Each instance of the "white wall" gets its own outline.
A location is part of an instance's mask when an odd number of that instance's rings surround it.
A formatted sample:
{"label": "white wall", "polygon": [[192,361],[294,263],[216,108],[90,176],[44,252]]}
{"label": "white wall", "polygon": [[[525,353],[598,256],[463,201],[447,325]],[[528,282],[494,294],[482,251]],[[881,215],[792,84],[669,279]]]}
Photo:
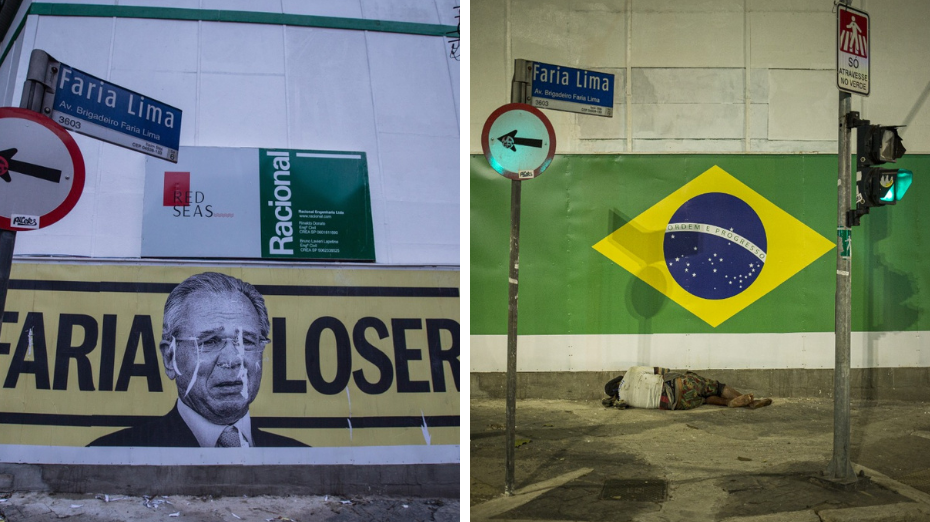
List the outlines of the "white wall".
{"label": "white wall", "polygon": [[[830,369],[835,368],[835,334],[831,332],[807,332],[801,333],[683,334],[524,335],[519,336],[519,356],[517,370],[523,372],[613,371],[637,365],[654,366],[672,365],[681,369],[785,369],[789,368]],[[930,367],[930,346],[926,341],[926,332],[852,332],[850,362],[852,368]],[[506,372],[507,335],[471,335],[470,340],[470,372]]]}
{"label": "white wall", "polygon": [[[686,152],[806,152],[837,153],[836,22],[832,0],[612,0],[567,2],[560,0],[473,0],[471,4],[471,153],[481,154],[479,135],[484,122],[496,107],[508,103],[514,58],[614,73],[615,77],[614,118],[604,118],[554,111],[545,111],[557,131],[559,153]],[[930,153],[930,69],[922,66],[930,56],[930,33],[922,28],[930,17],[930,3],[923,0],[855,0],[852,5],[871,14],[871,96],[852,96],[852,107],[877,124],[909,124],[902,134],[909,153]]]}
{"label": "white wall", "polygon": [[[18,106],[30,50],[40,48],[64,63],[182,109],[181,146],[266,147],[363,151],[367,152],[377,263],[382,264],[459,265],[459,62],[449,58],[448,40],[438,37],[270,24],[31,15],[16,45],[0,68],[0,91],[4,105]],[[70,215],[50,228],[17,235],[16,254],[44,254],[127,258],[140,257],[145,155],[75,134],[85,159],[87,179],[83,196]],[[455,0],[349,0],[342,2],[282,0],[199,0],[162,2],[121,0],[108,2],[66,2],[259,11],[455,25]]]}

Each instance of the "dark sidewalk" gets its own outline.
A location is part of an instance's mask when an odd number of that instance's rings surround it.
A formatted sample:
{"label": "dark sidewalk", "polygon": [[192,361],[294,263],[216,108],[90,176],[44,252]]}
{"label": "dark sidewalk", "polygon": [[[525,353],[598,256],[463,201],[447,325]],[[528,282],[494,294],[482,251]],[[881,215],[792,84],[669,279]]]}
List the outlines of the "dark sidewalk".
{"label": "dark sidewalk", "polygon": [[421,521],[453,522],[460,519],[459,499],[394,498],[379,496],[248,496],[232,497],[158,496],[148,497],[95,494],[52,494],[37,492],[13,493],[9,498],[0,498],[0,522],[50,522],[66,519],[77,522],[118,522],[151,520],[203,522],[207,521],[248,522],[286,521],[297,522],[316,521],[339,522],[398,522]]}
{"label": "dark sidewalk", "polygon": [[703,406],[691,411],[621,410],[604,408],[599,401],[523,400],[517,402],[516,495],[504,498],[504,400],[472,399],[471,404],[471,512],[473,520],[676,521],[739,521],[930,520],[930,403],[895,401],[852,401],[851,460],[872,479],[872,485],[860,491],[841,492],[815,484],[810,478],[826,469],[833,452],[833,399],[774,398],[774,405],[756,410]]}

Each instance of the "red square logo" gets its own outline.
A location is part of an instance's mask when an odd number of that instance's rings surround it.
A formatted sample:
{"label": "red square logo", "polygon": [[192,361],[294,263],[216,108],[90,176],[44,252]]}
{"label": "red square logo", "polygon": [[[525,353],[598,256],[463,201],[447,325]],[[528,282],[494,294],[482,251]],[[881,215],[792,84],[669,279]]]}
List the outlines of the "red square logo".
{"label": "red square logo", "polygon": [[164,183],[163,206],[190,206],[190,172],[165,172],[164,179]]}

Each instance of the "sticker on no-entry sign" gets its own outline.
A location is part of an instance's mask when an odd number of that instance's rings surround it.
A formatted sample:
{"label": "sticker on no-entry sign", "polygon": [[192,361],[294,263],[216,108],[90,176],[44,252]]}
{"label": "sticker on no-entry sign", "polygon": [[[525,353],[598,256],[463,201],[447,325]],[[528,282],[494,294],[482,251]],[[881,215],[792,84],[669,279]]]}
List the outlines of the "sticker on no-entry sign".
{"label": "sticker on no-entry sign", "polygon": [[483,128],[481,138],[483,151],[492,168],[505,177],[515,180],[524,180],[536,178],[550,165],[556,151],[556,139],[554,129],[546,116],[539,110],[527,104],[512,103],[499,108],[490,115]]}
{"label": "sticker on no-entry sign", "polygon": [[12,108],[0,108],[0,228],[16,231],[33,230],[46,227],[60,220],[71,211],[81,196],[85,178],[83,157],[77,144],[68,132],[48,118],[26,109]]}

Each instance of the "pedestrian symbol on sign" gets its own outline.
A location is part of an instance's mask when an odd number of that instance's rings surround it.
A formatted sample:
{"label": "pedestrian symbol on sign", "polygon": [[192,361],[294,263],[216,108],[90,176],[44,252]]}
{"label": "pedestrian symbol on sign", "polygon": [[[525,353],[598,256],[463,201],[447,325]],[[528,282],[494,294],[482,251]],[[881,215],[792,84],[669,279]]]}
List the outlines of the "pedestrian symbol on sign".
{"label": "pedestrian symbol on sign", "polygon": [[867,59],[868,44],[867,46],[868,39],[867,30],[860,27],[854,14],[850,13],[850,19],[849,23],[845,25],[841,35],[841,50]]}

